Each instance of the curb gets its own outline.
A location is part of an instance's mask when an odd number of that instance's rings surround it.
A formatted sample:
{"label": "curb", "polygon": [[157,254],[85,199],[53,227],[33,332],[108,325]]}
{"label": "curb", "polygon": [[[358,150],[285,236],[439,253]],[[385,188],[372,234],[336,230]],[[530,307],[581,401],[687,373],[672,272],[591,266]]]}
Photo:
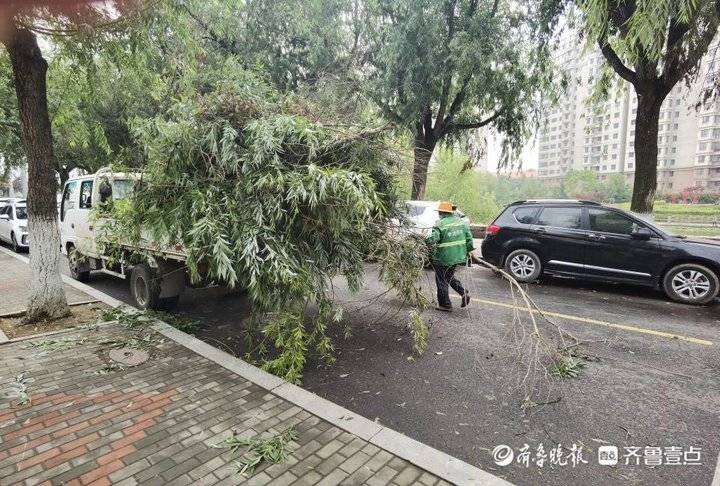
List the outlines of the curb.
{"label": "curb", "polygon": [[[153,327],[158,332],[179,344],[227,369],[316,416],[414,465],[451,483],[459,485],[511,486],[512,483],[440,451],[362,416],[254,366],[177,329],[159,320]],[[88,294],[102,302],[114,308],[125,304],[120,301],[86,285],[63,275],[63,281],[71,286]],[[0,247],[1,251],[27,263],[28,259]]]}

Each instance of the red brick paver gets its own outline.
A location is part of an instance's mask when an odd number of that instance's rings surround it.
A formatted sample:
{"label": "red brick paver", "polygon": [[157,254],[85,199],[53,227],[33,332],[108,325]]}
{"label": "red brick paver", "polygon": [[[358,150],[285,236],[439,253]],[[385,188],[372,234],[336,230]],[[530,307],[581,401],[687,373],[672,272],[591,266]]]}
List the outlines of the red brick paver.
{"label": "red brick paver", "polygon": [[184,347],[160,337],[149,350],[150,360],[138,366],[103,374],[97,372],[107,364],[107,346],[100,344],[103,340],[127,338],[137,331],[115,326],[106,326],[98,330],[81,330],[63,337],[81,336],[87,339],[82,345],[54,352],[39,352],[21,342],[0,345],[0,369],[7,370],[0,379],[0,389],[7,389],[16,375],[25,374],[31,405],[14,409],[12,399],[0,403],[0,485],[7,486],[19,484],[88,485],[131,484],[238,484],[248,479],[237,475],[235,462],[240,456],[216,445],[236,432],[245,436],[279,432],[293,426],[299,433],[287,463],[257,468],[252,479],[255,483],[314,484],[323,479],[329,484],[447,484],[424,471],[318,418]]}

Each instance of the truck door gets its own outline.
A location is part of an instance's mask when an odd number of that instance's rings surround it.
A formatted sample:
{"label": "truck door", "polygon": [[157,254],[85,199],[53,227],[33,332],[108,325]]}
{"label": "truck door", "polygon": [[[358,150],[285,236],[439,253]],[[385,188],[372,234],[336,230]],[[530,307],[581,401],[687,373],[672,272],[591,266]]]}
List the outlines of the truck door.
{"label": "truck door", "polygon": [[63,192],[60,209],[60,228],[63,251],[67,250],[67,244],[70,243],[76,247],[75,219],[76,217],[75,213],[78,203],[78,181],[73,180],[66,182]]}
{"label": "truck door", "polygon": [[96,248],[93,227],[93,221],[91,221],[91,212],[95,198],[94,183],[94,179],[90,179],[80,181],[78,206],[75,212],[74,226],[77,244],[77,248],[84,256],[96,256]]}

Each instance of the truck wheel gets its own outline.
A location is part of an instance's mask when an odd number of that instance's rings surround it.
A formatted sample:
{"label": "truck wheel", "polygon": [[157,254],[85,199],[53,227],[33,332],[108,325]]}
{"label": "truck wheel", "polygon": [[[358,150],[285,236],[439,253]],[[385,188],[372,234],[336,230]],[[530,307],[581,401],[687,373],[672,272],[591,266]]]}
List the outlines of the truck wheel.
{"label": "truck wheel", "polygon": [[84,283],[89,281],[90,277],[90,271],[83,268],[84,266],[81,260],[81,256],[75,247],[71,246],[68,250],[68,264],[71,277],[76,280]]}
{"label": "truck wheel", "polygon": [[131,294],[137,307],[143,310],[154,309],[158,309],[160,302],[159,296],[161,291],[160,284],[160,279],[152,269],[147,264],[143,263],[133,267],[130,278],[130,282]]}
{"label": "truck wheel", "polygon": [[20,247],[15,236],[14,232],[12,233],[11,234],[11,241],[12,247],[14,252],[19,253],[20,251]]}

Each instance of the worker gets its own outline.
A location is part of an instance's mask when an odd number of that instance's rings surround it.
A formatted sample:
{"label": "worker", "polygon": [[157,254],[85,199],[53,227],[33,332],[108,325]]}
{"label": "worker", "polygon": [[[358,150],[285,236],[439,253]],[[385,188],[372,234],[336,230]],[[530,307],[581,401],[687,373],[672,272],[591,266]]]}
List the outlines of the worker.
{"label": "worker", "polygon": [[431,259],[435,272],[437,291],[437,304],[436,309],[449,312],[453,309],[450,301],[448,286],[452,287],[461,297],[461,307],[467,306],[470,300],[469,294],[455,276],[456,265],[464,264],[470,252],[474,250],[472,236],[469,229],[461,219],[454,215],[453,206],[450,202],[442,201],[438,206],[439,220],[436,222],[426,240],[433,247]]}

